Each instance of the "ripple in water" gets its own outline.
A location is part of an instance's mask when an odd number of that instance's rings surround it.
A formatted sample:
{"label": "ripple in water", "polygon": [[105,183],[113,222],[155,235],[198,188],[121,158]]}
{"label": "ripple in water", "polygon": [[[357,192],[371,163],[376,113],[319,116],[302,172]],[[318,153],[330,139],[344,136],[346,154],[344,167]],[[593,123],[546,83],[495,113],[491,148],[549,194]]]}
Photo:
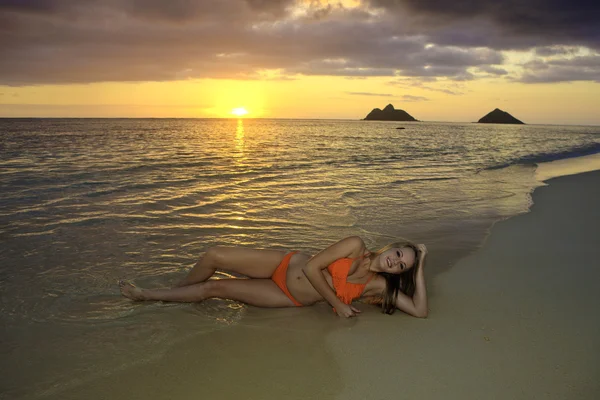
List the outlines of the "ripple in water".
{"label": "ripple in water", "polygon": [[[413,123],[398,131],[395,123],[364,121],[195,120],[0,120],[0,320],[7,349],[19,349],[2,355],[10,394],[39,380],[38,392],[65,383],[79,371],[86,377],[94,376],[93,366],[106,365],[106,371],[165,352],[171,344],[198,332],[220,329],[242,322],[248,307],[236,302],[212,299],[199,304],[135,303],[121,297],[116,282],[124,278],[144,287],[167,287],[180,279],[206,249],[217,244],[316,252],[342,237],[359,234],[373,250],[400,236],[427,243],[432,255],[428,267],[435,275],[450,267],[453,260],[478,246],[493,221],[528,210],[530,192],[538,183],[533,176],[533,162],[599,150],[600,136],[595,127],[525,126],[516,127],[469,124]],[[44,360],[64,360],[51,367]],[[35,370],[48,371],[47,376],[35,376]],[[59,351],[70,348],[72,355]],[[170,320],[175,315],[187,318]]]}

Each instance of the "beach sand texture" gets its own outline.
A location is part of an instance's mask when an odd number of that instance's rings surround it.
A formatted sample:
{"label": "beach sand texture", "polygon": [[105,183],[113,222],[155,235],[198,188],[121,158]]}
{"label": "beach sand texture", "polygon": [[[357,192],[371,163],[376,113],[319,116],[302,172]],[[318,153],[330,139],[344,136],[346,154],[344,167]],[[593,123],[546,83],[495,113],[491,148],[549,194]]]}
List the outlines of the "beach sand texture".
{"label": "beach sand texture", "polygon": [[[266,310],[250,308],[241,323],[178,343],[156,360],[46,394],[43,398],[78,399],[167,399],[207,398],[212,399],[388,399],[392,398],[453,399],[477,398],[494,399],[596,399],[600,397],[600,314],[596,309],[600,303],[599,238],[600,171],[554,179],[534,192],[531,212],[497,223],[483,247],[429,283],[431,316],[423,321],[400,313],[386,317],[371,306],[359,305],[364,311],[360,317],[349,320],[338,320],[325,305],[301,309]],[[194,317],[179,310],[167,318],[179,318],[183,329]]]}
{"label": "beach sand texture", "polygon": [[[472,399],[600,399],[600,314],[597,309],[600,302],[600,211],[600,171],[588,173],[554,179],[534,192],[531,212],[497,223],[483,247],[429,284],[431,294],[429,319],[422,321],[405,317],[379,320],[375,331],[372,323],[357,323],[352,335],[333,334],[330,338],[346,384],[338,399],[379,398]],[[368,338],[360,348],[357,338],[364,338]],[[372,378],[360,380],[361,375]]]}

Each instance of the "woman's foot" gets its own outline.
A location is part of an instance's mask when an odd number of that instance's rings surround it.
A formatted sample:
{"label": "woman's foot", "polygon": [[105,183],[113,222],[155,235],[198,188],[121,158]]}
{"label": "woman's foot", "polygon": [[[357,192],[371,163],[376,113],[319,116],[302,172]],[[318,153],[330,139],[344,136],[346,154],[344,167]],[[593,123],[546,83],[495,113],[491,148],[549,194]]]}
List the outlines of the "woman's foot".
{"label": "woman's foot", "polygon": [[120,290],[123,296],[133,300],[144,300],[143,290],[126,281],[120,280],[119,283]]}

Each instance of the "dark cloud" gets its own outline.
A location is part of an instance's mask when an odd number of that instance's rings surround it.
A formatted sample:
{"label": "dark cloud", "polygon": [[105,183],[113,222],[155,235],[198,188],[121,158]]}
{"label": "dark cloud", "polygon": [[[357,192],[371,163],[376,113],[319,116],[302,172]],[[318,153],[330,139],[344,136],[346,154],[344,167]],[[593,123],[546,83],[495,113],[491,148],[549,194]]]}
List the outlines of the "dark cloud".
{"label": "dark cloud", "polygon": [[[445,30],[452,27],[460,26],[467,29],[470,23],[494,25],[495,31],[489,28],[494,34],[487,42],[491,48],[506,48],[507,43],[517,37],[524,47],[538,45],[542,43],[574,45],[582,45],[594,48],[600,48],[600,8],[597,1],[583,0],[456,0],[452,1],[442,0],[367,0],[375,7],[381,8],[400,16],[408,14],[420,17],[421,23],[425,25],[428,32],[438,29]],[[469,43],[474,37],[470,36],[466,38]]]}
{"label": "dark cloud", "polygon": [[571,47],[559,46],[547,46],[543,47],[537,47],[535,50],[536,55],[543,56],[543,57],[559,55],[564,55],[575,54],[576,51],[577,50]]}
{"label": "dark cloud", "polygon": [[[356,77],[401,76],[432,82],[443,79],[459,82],[478,78],[478,73],[488,76],[506,75],[501,49],[527,49],[536,45],[540,63],[544,57],[559,55],[576,45],[588,45],[593,48],[600,35],[589,17],[557,0],[534,13],[541,0],[503,3],[459,0],[451,3],[431,0],[366,1],[359,7],[348,9],[334,2],[279,0],[230,0],[208,1],[178,0],[0,0],[0,85],[24,85],[50,83],[80,83],[106,81],[162,81],[198,78],[262,79],[264,70],[278,70],[279,79],[291,79],[296,74]],[[525,76],[533,76],[543,70],[529,65]],[[564,27],[562,33],[547,33],[547,26]],[[568,18],[581,22],[580,27],[567,27]],[[448,94],[461,93],[450,89],[439,89]],[[551,12],[561,10],[566,14],[558,17]],[[539,27],[525,26],[526,19]],[[598,70],[599,66],[589,66],[588,70]],[[585,76],[595,76],[593,71]]]}
{"label": "dark cloud", "polygon": [[594,55],[579,56],[572,58],[566,58],[543,61],[537,60],[524,64],[525,73],[517,80],[526,83],[552,83],[572,81],[591,81],[600,82],[600,55],[596,54]]}
{"label": "dark cloud", "polygon": [[500,68],[489,65],[479,66],[478,69],[479,71],[485,73],[493,75],[506,75],[509,73],[504,69]]}
{"label": "dark cloud", "polygon": [[11,11],[16,11],[36,13],[44,13],[53,12],[68,5],[68,1],[52,0],[0,0],[0,10]]}
{"label": "dark cloud", "polygon": [[121,0],[120,7],[134,17],[142,17],[160,21],[170,21],[178,23],[189,21],[194,22],[216,18],[214,22],[219,23],[237,21],[244,22],[244,18],[251,16],[256,20],[267,19],[272,19],[285,16],[287,8],[294,4],[294,0],[229,0],[209,1],[187,0]]}
{"label": "dark cloud", "polygon": [[104,7],[123,11],[133,15],[149,16],[161,20],[182,20],[193,19],[203,14],[211,15],[217,13],[222,17],[233,14],[238,14],[240,9],[249,9],[257,12],[279,16],[284,14],[286,8],[294,4],[295,0],[248,0],[232,1],[228,0],[210,1],[188,0],[79,0],[0,0],[0,10],[9,11],[15,11],[27,13],[44,13],[49,14],[62,13],[68,10],[77,9],[81,10]]}

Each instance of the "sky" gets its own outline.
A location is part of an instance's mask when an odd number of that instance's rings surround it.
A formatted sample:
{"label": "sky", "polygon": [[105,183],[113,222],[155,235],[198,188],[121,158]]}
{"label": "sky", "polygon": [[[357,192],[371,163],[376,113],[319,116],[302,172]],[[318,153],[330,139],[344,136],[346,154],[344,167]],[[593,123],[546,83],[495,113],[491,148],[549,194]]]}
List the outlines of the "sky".
{"label": "sky", "polygon": [[0,117],[160,117],[237,118],[231,111],[240,108],[247,118],[291,118],[362,119],[373,109],[392,104],[422,121],[473,122],[498,107],[526,123],[600,125],[600,8],[594,0],[370,0],[352,1],[233,0],[0,0]]}

